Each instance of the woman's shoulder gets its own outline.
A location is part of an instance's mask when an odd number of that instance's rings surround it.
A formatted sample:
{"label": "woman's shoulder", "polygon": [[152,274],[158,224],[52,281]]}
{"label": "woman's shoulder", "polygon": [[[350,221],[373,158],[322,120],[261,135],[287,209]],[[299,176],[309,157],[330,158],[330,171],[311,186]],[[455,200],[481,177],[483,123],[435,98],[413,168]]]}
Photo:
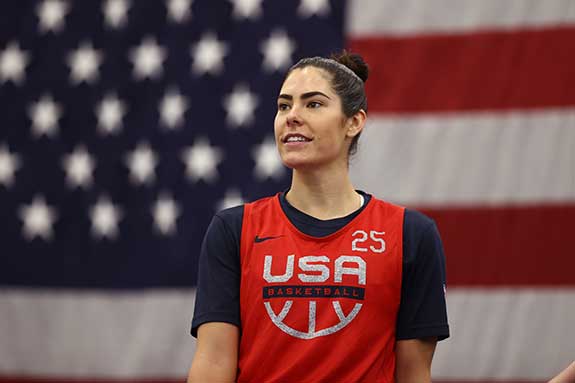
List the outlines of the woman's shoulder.
{"label": "woman's shoulder", "polygon": [[417,210],[409,208],[406,208],[404,218],[404,230],[407,229],[419,231],[424,231],[428,230],[435,225],[434,220],[425,214]]}
{"label": "woman's shoulder", "polygon": [[228,230],[235,232],[241,232],[241,230],[244,214],[247,208],[252,210],[256,207],[264,205],[278,196],[276,195],[265,197],[249,202],[243,203],[243,204],[223,209],[216,213],[212,221],[212,225],[223,226]]}
{"label": "woman's shoulder", "polygon": [[232,232],[241,232],[241,228],[242,224],[244,209],[244,204],[240,205],[227,208],[221,210],[215,214],[211,224],[221,228],[221,229],[228,230]]}
{"label": "woman's shoulder", "polygon": [[416,210],[412,208],[409,208],[397,203],[388,201],[384,199],[377,198],[376,196],[360,191],[364,196],[368,196],[369,199],[373,199],[377,203],[378,203],[404,210],[404,229],[426,230],[435,224],[433,219],[428,216],[420,211]]}
{"label": "woman's shoulder", "polygon": [[243,215],[244,208],[244,204],[243,204],[235,206],[226,208],[219,211],[215,214],[215,216],[222,220],[226,221],[235,220]]}

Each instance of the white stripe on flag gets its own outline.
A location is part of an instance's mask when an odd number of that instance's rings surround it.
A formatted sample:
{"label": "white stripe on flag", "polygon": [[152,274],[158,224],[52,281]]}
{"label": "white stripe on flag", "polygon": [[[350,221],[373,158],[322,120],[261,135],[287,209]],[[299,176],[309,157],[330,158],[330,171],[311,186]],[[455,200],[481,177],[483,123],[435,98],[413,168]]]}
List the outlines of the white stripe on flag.
{"label": "white stripe on flag", "polygon": [[[188,332],[194,297],[194,291],[150,291],[146,294],[126,293],[53,293],[11,289],[1,291],[0,305],[9,316],[3,315],[0,321],[0,375],[41,375],[47,377],[129,379],[162,377],[180,379],[185,376],[194,350],[194,342]],[[575,344],[569,337],[575,318],[575,289],[477,289],[453,288],[448,291],[447,297],[452,337],[438,345],[433,365],[433,374],[436,379],[545,379],[560,370],[575,354]],[[35,342],[21,342],[25,337]]]}
{"label": "white stripe on flag", "polygon": [[573,323],[575,323],[575,289],[478,289],[453,288],[448,290],[447,297],[449,315],[452,337],[438,345],[432,368],[434,379],[454,379],[470,381],[477,379],[507,380],[516,379],[533,380],[537,379],[546,380],[560,371],[573,360],[575,353],[575,343],[573,339]]}
{"label": "white stripe on flag", "polygon": [[357,157],[352,160],[351,176],[356,186],[379,197],[402,204],[433,205],[543,203],[575,201],[575,110],[558,110],[431,115],[405,117],[371,116],[361,138]]}
{"label": "white stripe on flag", "polygon": [[503,2],[499,0],[437,0],[430,2],[415,0],[406,0],[402,1],[392,0],[354,0],[349,2],[349,12],[347,20],[347,33],[355,38],[363,36],[382,35],[400,35],[441,33],[445,32],[454,33],[478,30],[541,27],[575,23],[575,3],[571,0],[507,0]]}
{"label": "white stripe on flag", "polygon": [[189,333],[196,290],[145,290],[141,293],[103,292],[63,292],[59,291],[3,289],[0,293],[0,305],[2,312],[0,319],[0,375],[36,375],[46,377],[85,378],[127,378],[134,379],[144,377],[181,378],[186,376],[195,348],[195,342]]}

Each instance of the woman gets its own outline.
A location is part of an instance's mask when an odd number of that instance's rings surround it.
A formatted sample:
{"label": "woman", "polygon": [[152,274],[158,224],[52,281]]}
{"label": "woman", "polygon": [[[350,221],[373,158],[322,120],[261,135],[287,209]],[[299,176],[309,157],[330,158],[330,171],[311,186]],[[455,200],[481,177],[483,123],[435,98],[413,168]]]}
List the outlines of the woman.
{"label": "woman", "polygon": [[364,192],[355,190],[349,179],[348,162],[366,122],[367,104],[364,87],[369,72],[361,56],[344,53],[331,59],[315,57],[301,60],[289,70],[280,91],[274,127],[276,142],[283,163],[294,171],[289,191],[217,213],[206,233],[201,252],[198,289],[191,333],[199,339],[188,378],[191,382],[429,382],[431,361],[437,340],[449,337],[444,294],[444,260],[440,239],[433,221],[419,213],[381,201]]}

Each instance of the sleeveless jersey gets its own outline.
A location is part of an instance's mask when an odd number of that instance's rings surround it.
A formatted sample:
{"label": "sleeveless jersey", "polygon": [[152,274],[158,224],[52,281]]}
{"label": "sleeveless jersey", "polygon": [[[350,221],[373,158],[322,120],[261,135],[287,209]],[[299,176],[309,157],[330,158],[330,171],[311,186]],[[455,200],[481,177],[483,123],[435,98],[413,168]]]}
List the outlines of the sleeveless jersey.
{"label": "sleeveless jersey", "polygon": [[394,382],[395,363],[395,338],[396,320],[400,302],[402,274],[402,238],[404,208],[371,198],[364,210],[345,226],[331,235],[319,238],[306,235],[293,226],[282,210],[277,195],[244,205],[244,212],[240,245],[241,278],[240,293],[241,334],[237,382]]}

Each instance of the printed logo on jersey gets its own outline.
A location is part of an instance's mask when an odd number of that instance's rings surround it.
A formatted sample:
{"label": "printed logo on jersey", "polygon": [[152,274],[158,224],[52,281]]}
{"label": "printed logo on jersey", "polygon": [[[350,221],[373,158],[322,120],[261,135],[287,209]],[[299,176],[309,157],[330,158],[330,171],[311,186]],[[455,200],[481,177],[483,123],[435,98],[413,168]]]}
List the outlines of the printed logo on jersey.
{"label": "printed logo on jersey", "polygon": [[280,238],[284,236],[282,235],[275,236],[259,237],[257,234],[254,239],[255,244],[256,243],[260,243],[265,241]]}
{"label": "printed logo on jersey", "polygon": [[[358,315],[363,305],[367,275],[367,261],[359,255],[340,255],[334,258],[323,255],[310,255],[298,256],[291,254],[286,256],[264,255],[263,279],[269,284],[263,287],[263,299],[268,316],[277,327],[289,335],[302,339],[311,339],[332,334],[349,325]],[[381,237],[383,232],[371,231],[371,236],[364,231],[358,230],[352,234],[350,250],[357,252],[368,252],[372,254],[379,254],[385,252],[385,243]],[[300,306],[303,304],[307,305],[307,326],[288,324],[289,314],[295,304]],[[318,312],[320,310],[333,310],[333,323],[321,328],[317,326]],[[276,310],[272,307],[272,302],[283,302],[283,306],[275,304]]]}

